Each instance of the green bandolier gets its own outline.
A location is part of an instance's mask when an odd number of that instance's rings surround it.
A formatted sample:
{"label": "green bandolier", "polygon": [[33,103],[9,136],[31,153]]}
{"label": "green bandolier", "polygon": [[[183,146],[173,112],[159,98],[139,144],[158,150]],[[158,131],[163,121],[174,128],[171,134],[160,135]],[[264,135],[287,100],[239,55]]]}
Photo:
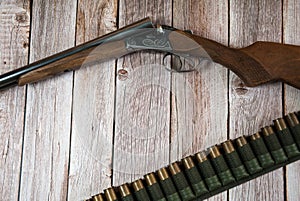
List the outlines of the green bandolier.
{"label": "green bandolier", "polygon": [[228,140],[218,145],[213,146],[204,151],[200,151],[194,155],[186,157],[180,161],[174,162],[168,166],[146,175],[141,179],[135,181],[129,184],[124,184],[118,187],[107,188],[103,193],[96,195],[88,200],[95,201],[180,201],[203,200],[224,191],[293,162],[300,159],[300,125],[299,121],[300,113],[291,113],[282,118],[274,120],[274,125],[262,128],[261,131],[249,136],[242,136],[233,140]]}

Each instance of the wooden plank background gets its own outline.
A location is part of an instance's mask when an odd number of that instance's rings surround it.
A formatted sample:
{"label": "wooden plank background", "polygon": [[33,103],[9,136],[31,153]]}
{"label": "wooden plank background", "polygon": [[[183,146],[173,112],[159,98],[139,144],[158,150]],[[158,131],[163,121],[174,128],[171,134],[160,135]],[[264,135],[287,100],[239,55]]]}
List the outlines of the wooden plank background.
{"label": "wooden plank background", "polygon": [[[235,75],[219,65],[204,61],[199,71],[187,74],[169,73],[162,65],[162,54],[151,52],[133,54],[120,59],[90,66],[85,66],[79,70],[24,87],[14,88],[0,93],[0,200],[82,200],[101,191],[110,186],[132,181],[173,161],[230,138],[254,133],[262,126],[270,124],[272,120],[289,112],[300,110],[300,90],[278,83],[252,88],[245,87]],[[192,29],[195,34],[212,39],[232,47],[244,47],[258,40],[272,41],[300,45],[300,0],[230,0],[197,0],[152,0],[67,0],[0,0],[0,74],[14,69],[117,29],[147,16],[151,17],[155,23],[171,25],[180,29]],[[300,163],[298,162],[249,182],[209,199],[210,200],[284,200],[295,201],[300,199],[299,173]],[[120,68],[129,72],[125,77],[118,74]],[[168,59],[167,66],[172,62]]]}

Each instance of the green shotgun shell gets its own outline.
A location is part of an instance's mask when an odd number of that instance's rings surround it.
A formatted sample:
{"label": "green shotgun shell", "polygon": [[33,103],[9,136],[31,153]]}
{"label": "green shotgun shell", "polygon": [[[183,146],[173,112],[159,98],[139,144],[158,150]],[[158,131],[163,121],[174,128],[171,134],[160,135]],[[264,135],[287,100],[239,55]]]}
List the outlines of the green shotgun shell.
{"label": "green shotgun shell", "polygon": [[94,196],[93,196],[91,200],[94,201],[104,201],[104,195],[103,194],[99,194]]}
{"label": "green shotgun shell", "polygon": [[229,140],[222,143],[222,146],[225,153],[224,156],[227,162],[229,167],[237,181],[249,176],[246,169],[241,160],[231,141]]}
{"label": "green shotgun shell", "polygon": [[300,125],[299,120],[296,114],[294,113],[289,113],[289,114],[285,116],[285,118],[289,126],[291,132],[295,140],[297,145],[298,145],[298,148],[300,148]]}
{"label": "green shotgun shell", "polygon": [[195,157],[197,161],[197,165],[203,177],[207,187],[208,187],[209,191],[212,191],[217,189],[221,187],[222,185],[214,169],[211,164],[210,160],[208,160],[205,152],[203,151],[196,154]]}
{"label": "green shotgun shell", "polygon": [[216,145],[209,148],[209,153],[211,157],[211,162],[215,170],[221,181],[224,186],[233,182],[235,182],[235,179],[232,174],[223,156],[220,152],[217,146]]}
{"label": "green shotgun shell", "polygon": [[151,201],[151,200],[143,183],[141,179],[140,179],[138,180],[137,180],[132,183],[132,188],[133,186],[135,196],[137,201]]}
{"label": "green shotgun shell", "polygon": [[266,168],[274,165],[275,162],[274,161],[264,142],[264,141],[259,132],[258,132],[254,134],[250,136],[249,135],[250,140],[250,144],[252,148],[252,149],[260,163],[261,167]]}
{"label": "green shotgun shell", "polygon": [[283,118],[279,118],[279,119],[274,120],[274,123],[276,130],[277,135],[279,139],[282,144],[283,148],[285,151],[288,157],[288,158],[300,155],[300,153],[296,144],[294,140],[292,135],[287,127],[287,126]]}
{"label": "green shotgun shell", "polygon": [[104,191],[105,197],[107,201],[118,201],[118,199],[116,195],[115,191],[112,187],[110,188],[109,188],[105,190]]}
{"label": "green shotgun shell", "polygon": [[202,179],[200,174],[191,156],[185,157],[187,158],[182,159],[182,163],[184,167],[184,171],[195,194],[197,196],[204,195],[202,194],[208,193],[208,189],[206,187],[205,183]]}
{"label": "green shotgun shell", "polygon": [[134,201],[133,195],[131,193],[129,189],[129,188],[128,184],[124,184],[119,187],[119,191],[121,195],[121,200],[124,201]]}
{"label": "green shotgun shell", "polygon": [[195,199],[196,196],[194,194],[191,188],[188,183],[187,179],[186,179],[184,174],[178,164],[178,162],[174,162],[168,167],[170,172],[171,172],[172,178],[179,192],[180,196],[183,201],[187,201]]}
{"label": "green shotgun shell", "polygon": [[160,169],[157,172],[158,177],[162,188],[164,193],[165,193],[166,197],[168,201],[179,201],[181,200],[179,195],[171,178],[168,173],[166,168],[165,167]]}
{"label": "green shotgun shell", "polygon": [[276,164],[281,163],[287,160],[288,159],[273,129],[271,126],[267,126],[267,127],[262,128],[262,131],[265,142]]}
{"label": "green shotgun shell", "polygon": [[249,174],[254,174],[258,172],[262,171],[263,168],[260,165],[251,148],[245,137],[246,136],[242,136],[236,139],[236,141],[237,149],[247,169]]}
{"label": "green shotgun shell", "polygon": [[150,196],[152,200],[162,201],[166,201],[166,199],[161,188],[159,183],[158,182],[154,173],[150,173],[144,176],[147,186],[148,191]]}

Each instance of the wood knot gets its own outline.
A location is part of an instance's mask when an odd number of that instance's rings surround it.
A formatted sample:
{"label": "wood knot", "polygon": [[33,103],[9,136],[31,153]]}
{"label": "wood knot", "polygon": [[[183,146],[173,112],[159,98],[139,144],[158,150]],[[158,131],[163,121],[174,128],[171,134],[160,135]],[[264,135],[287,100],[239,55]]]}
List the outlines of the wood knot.
{"label": "wood knot", "polygon": [[27,48],[29,45],[29,43],[27,42],[23,42],[23,48]]}
{"label": "wood knot", "polygon": [[23,11],[22,12],[16,13],[15,16],[15,20],[20,23],[25,23],[29,21],[29,17],[27,13],[28,12]]}
{"label": "wood knot", "polygon": [[249,90],[245,87],[244,83],[240,82],[237,84],[237,88],[236,86],[235,90],[238,96],[239,95],[245,95],[248,91]]}
{"label": "wood knot", "polygon": [[126,80],[128,77],[128,71],[124,69],[120,69],[119,71],[118,69],[118,79],[122,81]]}

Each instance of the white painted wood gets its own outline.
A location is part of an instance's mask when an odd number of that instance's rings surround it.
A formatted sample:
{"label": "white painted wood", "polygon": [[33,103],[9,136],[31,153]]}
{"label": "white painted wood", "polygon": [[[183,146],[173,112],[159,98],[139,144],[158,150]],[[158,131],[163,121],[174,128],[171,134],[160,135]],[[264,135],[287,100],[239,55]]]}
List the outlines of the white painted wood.
{"label": "white painted wood", "polygon": [[[23,131],[25,96],[25,88],[15,88],[0,92],[0,172],[0,200],[17,200],[18,196],[20,176],[23,133]],[[4,73],[23,65],[27,65],[28,56],[29,28],[30,22],[29,1],[0,1],[0,74]]]}
{"label": "white painted wood", "polygon": [[[260,127],[270,125],[273,119],[281,116],[282,112],[282,91],[280,83],[272,84],[254,88],[245,87],[239,78],[230,72],[230,92],[229,97],[230,111],[230,117],[229,126],[230,138],[235,138],[241,135],[249,135],[257,132]],[[282,31],[281,27],[282,23],[281,1],[236,1],[230,1],[230,45],[234,47],[244,47],[258,40],[264,40],[277,42],[281,42]],[[244,201],[257,200],[265,201],[284,200],[284,185],[283,170],[281,169],[239,186],[231,190],[229,194],[229,200],[239,200]]]}
{"label": "white painted wood", "polygon": [[146,64],[139,67],[137,66],[129,71],[129,79],[122,81],[118,80],[117,91],[116,124],[116,134],[115,134],[113,166],[114,184],[115,185],[134,180],[149,172],[154,171],[169,163],[169,130],[170,96],[169,98],[170,78],[169,73],[159,65],[152,65]]}
{"label": "white painted wood", "polygon": [[[280,83],[254,88],[246,88],[234,74],[230,73],[229,110],[227,106],[227,71],[219,65],[208,65],[198,73],[172,75],[161,67],[162,55],[154,52],[131,55],[119,60],[117,70],[124,69],[128,71],[128,78],[118,77],[114,61],[87,67],[76,71],[73,90],[73,74],[69,73],[28,86],[28,91],[25,116],[25,88],[15,88],[0,93],[0,200],[32,200],[80,200],[102,191],[109,186],[129,182],[184,156],[225,140],[227,136],[227,115],[229,111],[229,128],[230,138],[254,133],[262,126],[270,124],[272,120],[288,112],[299,110],[300,91],[286,85],[283,98]],[[243,47],[257,40],[264,40],[280,42],[299,44],[299,0],[285,0],[283,6],[283,24],[282,19],[281,1],[228,1],[193,1],[143,1],[120,1],[119,14],[116,0],[103,0],[75,1],[57,0],[55,1],[33,1],[32,10],[33,17],[30,61],[32,62],[75,45],[75,29],[76,31],[76,45],[116,29],[116,19],[118,15],[120,27],[147,16],[162,24],[173,25],[181,29],[191,29],[196,34],[216,40],[226,45],[229,37],[230,46]],[[0,74],[27,64],[29,26],[29,1],[1,0],[0,5]],[[282,169],[230,190],[228,198],[226,192],[209,199],[212,200],[284,200],[286,194],[287,200],[299,200],[299,162],[286,167],[286,190]],[[23,131],[25,133],[22,158]],[[228,28],[228,9],[230,15]],[[284,32],[280,32],[282,23]]]}
{"label": "white painted wood", "polygon": [[[113,152],[114,152],[113,165],[113,185],[117,185],[137,179],[149,172],[154,171],[164,166],[169,163],[170,113],[170,74],[159,66],[162,62],[162,54],[157,53],[153,54],[145,53],[131,55],[119,60],[118,65],[118,70],[123,68],[128,71],[128,79],[117,79],[116,100],[115,125],[115,132]],[[171,1],[164,1],[160,0],[150,1],[134,1],[125,0],[120,1],[119,22],[121,27],[150,15],[154,22],[158,21],[162,24],[171,24]],[[153,67],[151,64],[157,64]]]}
{"label": "white painted wood", "polygon": [[[115,82],[115,60],[103,63],[99,63],[87,66],[83,64],[82,68],[75,72],[73,108],[72,133],[71,150],[68,200],[81,200],[87,198],[100,192],[111,185],[111,173],[113,129]],[[80,0],[78,3],[77,28],[77,44],[90,40],[116,29],[117,5],[117,1]]]}
{"label": "white painted wood", "polygon": [[[20,191],[20,200],[66,200],[68,179],[69,163],[70,132],[71,118],[72,89],[73,79],[72,72],[34,84],[28,86],[25,122],[25,129]],[[30,62],[34,61],[71,47],[74,45],[76,10],[76,0],[70,1],[61,0],[54,3],[51,1],[34,1],[32,7],[32,21]]]}
{"label": "white painted wood", "polygon": [[[228,107],[227,96],[228,92],[227,81],[227,70],[221,66],[209,61],[203,61],[196,67],[196,71],[191,73],[174,73],[172,76],[172,103],[171,154],[171,161],[179,160],[185,156],[190,155],[207,148],[215,144],[227,140],[227,125]],[[215,40],[226,45],[228,44],[228,1],[174,1],[174,26],[180,29],[187,29],[192,30],[194,34]],[[227,193],[225,192],[209,199],[210,200],[227,200]]]}
{"label": "white painted wood", "polygon": [[[283,6],[284,4],[283,17],[283,23],[284,29],[283,42],[289,44],[300,45],[300,1],[298,0],[293,1],[285,0]],[[296,163],[288,165],[286,169],[287,189],[286,188],[287,194],[287,199],[290,201],[295,201],[300,200],[300,191],[299,193],[300,186],[299,182],[300,178],[300,174],[299,170],[300,166],[300,162],[296,162]],[[285,93],[284,112],[287,113],[291,112],[300,111],[300,91],[292,87],[285,85]]]}

